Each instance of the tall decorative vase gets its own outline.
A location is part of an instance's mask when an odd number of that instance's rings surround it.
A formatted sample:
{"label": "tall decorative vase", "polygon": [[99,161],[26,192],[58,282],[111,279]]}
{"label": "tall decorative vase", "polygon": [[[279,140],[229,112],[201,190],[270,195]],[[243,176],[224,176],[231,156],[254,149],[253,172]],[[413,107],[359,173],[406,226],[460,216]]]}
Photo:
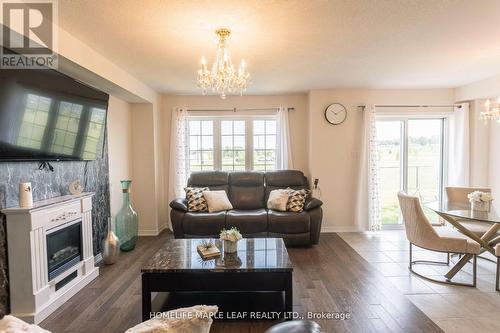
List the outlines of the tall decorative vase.
{"label": "tall decorative vase", "polygon": [[121,181],[123,197],[123,202],[122,206],[120,210],[116,216],[116,228],[117,236],[120,241],[120,249],[125,252],[130,251],[134,249],[137,241],[138,235],[138,216],[137,214],[131,205],[130,198],[130,189],[132,181],[128,180],[123,180]]}
{"label": "tall decorative vase", "polygon": [[115,234],[112,229],[112,222],[111,218],[108,218],[108,231],[106,237],[103,241],[102,246],[102,254],[104,263],[108,265],[115,264],[118,259],[119,254],[120,250],[118,237]]}

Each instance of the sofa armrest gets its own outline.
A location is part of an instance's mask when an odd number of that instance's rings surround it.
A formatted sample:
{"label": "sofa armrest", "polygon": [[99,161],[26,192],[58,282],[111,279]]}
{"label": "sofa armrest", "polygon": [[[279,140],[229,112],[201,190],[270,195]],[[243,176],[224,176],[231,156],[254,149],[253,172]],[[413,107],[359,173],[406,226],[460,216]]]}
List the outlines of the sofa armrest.
{"label": "sofa armrest", "polygon": [[170,207],[173,209],[184,212],[188,212],[187,201],[187,199],[183,198],[178,198],[172,201],[171,200]]}
{"label": "sofa armrest", "polygon": [[316,198],[311,197],[311,198],[307,200],[304,206],[304,210],[307,211],[309,211],[315,208],[320,207],[322,206],[323,202],[320,200]]}

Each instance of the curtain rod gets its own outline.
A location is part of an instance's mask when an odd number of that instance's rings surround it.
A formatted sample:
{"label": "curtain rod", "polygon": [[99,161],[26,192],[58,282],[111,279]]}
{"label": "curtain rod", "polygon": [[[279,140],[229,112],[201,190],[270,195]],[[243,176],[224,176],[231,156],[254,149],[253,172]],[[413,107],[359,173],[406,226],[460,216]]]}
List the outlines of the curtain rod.
{"label": "curtain rod", "polygon": [[[452,104],[448,105],[374,105],[375,107],[386,108],[406,108],[404,107],[411,108],[437,108],[442,107],[447,108],[451,108],[455,107],[462,108],[462,104]],[[358,108],[360,108],[364,110],[366,107],[366,105],[358,105]]]}
{"label": "curtain rod", "polygon": [[[205,108],[195,109],[188,109],[185,111],[192,112],[203,112],[203,111],[207,112],[214,111],[214,112],[219,111],[227,112],[248,111],[263,111],[276,110],[276,111],[280,109],[279,107],[274,107],[254,108],[238,108],[234,107],[236,108],[216,109],[209,109]],[[294,111],[295,109],[294,107],[290,107],[289,106],[288,111]]]}

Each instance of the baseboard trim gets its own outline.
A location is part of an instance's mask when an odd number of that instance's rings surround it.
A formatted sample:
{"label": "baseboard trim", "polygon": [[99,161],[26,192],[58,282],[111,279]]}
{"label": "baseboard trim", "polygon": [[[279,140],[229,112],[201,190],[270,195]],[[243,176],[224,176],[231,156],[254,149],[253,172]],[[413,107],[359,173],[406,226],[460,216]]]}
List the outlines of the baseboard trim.
{"label": "baseboard trim", "polygon": [[322,227],[321,232],[322,233],[328,233],[347,232],[355,232],[359,231],[356,227],[352,226],[330,226],[326,227]]}
{"label": "baseboard trim", "polygon": [[164,230],[168,228],[168,224],[163,224],[165,225],[160,226],[159,229],[147,229],[139,230],[138,233],[139,236],[157,236]]}

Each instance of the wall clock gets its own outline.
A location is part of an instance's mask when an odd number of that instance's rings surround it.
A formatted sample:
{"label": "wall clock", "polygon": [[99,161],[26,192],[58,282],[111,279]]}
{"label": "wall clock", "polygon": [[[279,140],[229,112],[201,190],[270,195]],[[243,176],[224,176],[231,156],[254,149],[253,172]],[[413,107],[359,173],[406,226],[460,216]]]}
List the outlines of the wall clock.
{"label": "wall clock", "polygon": [[335,125],[339,125],[343,123],[346,119],[347,117],[347,109],[342,104],[338,103],[334,103],[330,105],[325,109],[325,119],[331,124]]}

